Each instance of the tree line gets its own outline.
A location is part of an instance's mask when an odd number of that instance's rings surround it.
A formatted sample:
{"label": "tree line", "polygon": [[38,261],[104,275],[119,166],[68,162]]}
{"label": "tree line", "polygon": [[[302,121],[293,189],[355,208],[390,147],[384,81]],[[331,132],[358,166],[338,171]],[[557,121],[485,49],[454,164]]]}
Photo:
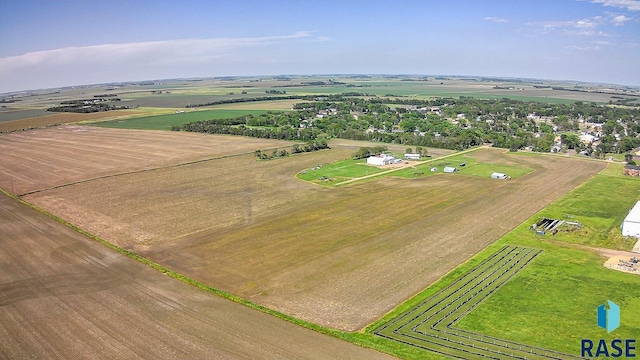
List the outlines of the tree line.
{"label": "tree line", "polygon": [[[562,147],[600,156],[606,153],[623,153],[640,146],[640,108],[632,106],[609,106],[579,101],[568,104],[555,104],[507,99],[483,100],[469,97],[451,98],[438,98],[427,100],[383,97],[361,98],[358,93],[300,96],[301,101],[293,106],[294,110],[287,112],[271,112],[266,114],[230,119],[202,121],[186,124],[176,130],[238,135],[286,140],[307,141],[322,138],[339,138],[415,146],[454,149],[463,149],[490,142],[493,146],[515,150],[530,147],[533,151],[548,152],[557,146],[556,138],[560,140]],[[577,135],[582,123],[590,123],[588,132],[597,133],[600,142],[596,145],[584,144]]]}
{"label": "tree line", "polygon": [[291,147],[290,152],[285,149],[274,149],[270,152],[267,150],[257,150],[253,153],[257,158],[263,160],[267,160],[276,158],[289,156],[289,155],[316,151],[324,149],[330,149],[329,145],[327,144],[326,140],[323,139],[318,141],[308,141],[303,144],[295,144]]}

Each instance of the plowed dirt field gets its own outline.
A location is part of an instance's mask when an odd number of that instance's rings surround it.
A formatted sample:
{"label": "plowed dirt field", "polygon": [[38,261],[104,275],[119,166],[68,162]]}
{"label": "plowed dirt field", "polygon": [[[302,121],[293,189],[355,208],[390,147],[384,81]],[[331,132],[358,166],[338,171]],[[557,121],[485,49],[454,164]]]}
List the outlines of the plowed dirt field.
{"label": "plowed dirt field", "polygon": [[162,274],[136,261],[114,252],[38,212],[0,193],[0,305],[0,358],[5,359],[252,359],[281,359],[285,358],[324,359],[334,358],[355,359],[386,359],[390,357],[295,325],[203,291]]}
{"label": "plowed dirt field", "polygon": [[[342,146],[338,143],[330,150],[268,161],[256,161],[252,155],[235,156],[108,177],[51,189],[47,179],[24,189],[50,189],[27,195],[26,199],[108,240],[210,285],[306,320],[339,329],[354,330],[364,327],[466,260],[548,204],[604,168],[604,163],[559,156],[530,156],[506,153],[498,149],[484,149],[468,154],[485,162],[506,163],[529,167],[535,171],[516,179],[505,181],[455,174],[440,174],[418,179],[388,178],[336,188],[326,188],[297,180],[294,175],[301,169],[348,157],[354,145]],[[144,161],[134,157],[133,146],[148,147],[148,139],[140,137],[128,147],[113,150],[114,156],[102,158],[101,166],[112,169],[121,158],[117,154],[128,154],[139,168]],[[165,148],[165,157],[179,156],[180,145]],[[55,159],[64,159],[57,147],[48,149]],[[197,138],[188,134],[178,133],[186,144]],[[24,150],[23,158],[32,159],[42,155]],[[237,138],[236,149],[245,149],[244,138]],[[22,174],[25,170],[15,165],[9,167],[13,173]],[[57,166],[64,174],[66,161]],[[95,145],[85,144],[89,154]],[[87,160],[85,166],[91,168],[93,161]],[[221,137],[210,137],[212,143]],[[55,169],[55,161],[47,165]],[[7,165],[0,159],[0,167]]]}

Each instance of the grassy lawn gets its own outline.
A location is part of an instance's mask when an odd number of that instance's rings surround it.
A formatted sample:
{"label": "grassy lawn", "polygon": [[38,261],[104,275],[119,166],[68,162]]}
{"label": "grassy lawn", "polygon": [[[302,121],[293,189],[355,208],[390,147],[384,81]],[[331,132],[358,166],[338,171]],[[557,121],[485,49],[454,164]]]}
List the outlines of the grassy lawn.
{"label": "grassy lawn", "polygon": [[[441,173],[446,165],[458,168],[457,174],[490,178],[491,174],[495,172],[505,173],[515,179],[532,171],[532,169],[524,167],[510,165],[486,163],[480,162],[471,155],[462,155],[460,156],[455,156],[440,160],[436,159],[426,163],[394,172],[390,175],[395,176],[410,178],[416,177],[415,173],[425,173],[422,176],[433,174],[430,170],[432,168],[437,168],[437,173]],[[460,164],[466,164],[463,166]]]}
{"label": "grassy lawn", "polygon": [[[313,168],[305,169],[297,174],[297,178],[307,181],[329,186],[354,178],[377,173],[387,170],[387,169],[366,165],[366,159],[362,159],[354,160],[350,159],[327,164],[323,164]],[[320,180],[324,177],[332,179],[332,181]]]}
{"label": "grassy lawn", "polygon": [[[592,178],[591,180],[546,208],[539,213],[538,218],[546,217],[571,221],[577,221],[585,225],[582,229],[571,232],[560,231],[552,238],[559,241],[613,249],[628,250],[632,249],[636,239],[621,237],[620,225],[630,210],[640,198],[640,181],[636,178],[622,175],[622,164],[617,163],[608,165],[606,169]],[[520,233],[519,237],[530,240],[536,237],[532,231]],[[529,225],[537,219],[533,219]]]}
{"label": "grassy lawn", "polygon": [[[417,178],[442,173],[444,166],[455,166],[459,170],[457,174],[446,174],[450,176],[466,175],[489,178],[493,172],[502,172],[514,178],[522,176],[533,170],[528,168],[510,165],[485,163],[479,161],[471,155],[459,155],[440,160],[436,159],[429,161],[427,157],[421,160],[422,164],[408,167],[374,177],[391,176],[406,178]],[[299,179],[316,183],[327,186],[334,186],[348,180],[392,170],[394,168],[370,166],[366,165],[366,159],[353,160],[349,159],[319,166],[315,168],[305,169],[296,175]],[[434,167],[438,168],[437,173],[429,170]],[[460,166],[463,162],[465,166]]]}
{"label": "grassy lawn", "polygon": [[[604,260],[594,252],[562,247],[539,241],[531,244],[546,249],[532,264],[462,320],[458,325],[462,328],[501,338],[579,355],[580,339],[587,338],[592,339],[637,338],[640,332],[640,276],[607,269],[602,266]],[[622,318],[622,326],[610,334],[596,326],[596,308],[609,299],[621,306]],[[514,242],[519,242],[515,234]]]}
{"label": "grassy lawn", "polygon": [[108,121],[90,124],[88,125],[112,128],[135,129],[158,130],[170,130],[172,126],[180,126],[186,123],[203,120],[230,118],[234,118],[250,114],[257,115],[267,113],[267,110],[224,110],[207,110],[191,111],[187,110],[183,113],[176,113],[161,115],[132,118],[121,120]]}
{"label": "grassy lawn", "polygon": [[[637,339],[640,335],[640,276],[607,269],[603,266],[606,259],[593,250],[579,247],[574,244],[580,244],[617,249],[628,249],[636,240],[622,239],[619,227],[628,210],[640,197],[640,180],[621,175],[621,164],[610,164],[607,168],[587,182],[544,209],[508,234],[422,292],[367,328],[367,333],[396,317],[448,285],[505,245],[521,245],[545,250],[530,265],[459,322],[457,327],[504,339],[579,355],[580,339]],[[585,229],[571,233],[559,233],[555,236],[538,236],[528,228],[542,216],[559,217],[568,216],[583,223]],[[596,308],[607,300],[611,300],[621,306],[621,327],[610,334],[596,326]],[[437,357],[434,353],[428,357]]]}

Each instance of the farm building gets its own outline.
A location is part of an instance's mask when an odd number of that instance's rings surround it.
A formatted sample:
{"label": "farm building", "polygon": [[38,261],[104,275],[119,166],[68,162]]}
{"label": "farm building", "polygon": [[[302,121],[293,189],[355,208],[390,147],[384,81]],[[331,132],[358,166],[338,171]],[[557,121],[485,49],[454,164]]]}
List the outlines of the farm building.
{"label": "farm building", "polygon": [[433,167],[429,170],[432,172],[437,172],[438,170],[438,168],[437,167]]}
{"label": "farm building", "polygon": [[640,177],[640,166],[632,165],[625,165],[623,172],[624,175],[639,177]]}
{"label": "farm building", "polygon": [[508,179],[508,175],[504,174],[505,173],[494,172],[491,174],[491,178],[494,179]]}
{"label": "farm building", "polygon": [[410,160],[419,160],[420,158],[420,154],[409,153],[405,153],[404,156],[405,159]]}
{"label": "farm building", "polygon": [[453,173],[458,171],[459,170],[455,167],[448,166],[444,167],[443,172],[448,173]]}
{"label": "farm building", "polygon": [[367,164],[370,165],[380,166],[387,165],[391,164],[395,162],[395,157],[390,155],[384,154],[378,154],[380,155],[370,156],[367,160]]}
{"label": "farm building", "polygon": [[627,216],[624,220],[622,226],[622,236],[630,236],[640,238],[640,202],[639,200],[631,210]]}

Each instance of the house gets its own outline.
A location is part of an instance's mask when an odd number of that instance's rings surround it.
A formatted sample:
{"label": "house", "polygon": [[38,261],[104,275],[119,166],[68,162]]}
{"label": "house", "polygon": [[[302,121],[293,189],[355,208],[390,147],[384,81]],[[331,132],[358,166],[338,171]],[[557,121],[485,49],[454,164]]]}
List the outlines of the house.
{"label": "house", "polygon": [[379,154],[374,156],[370,156],[367,160],[367,164],[369,165],[382,166],[392,164],[396,160],[394,156],[389,155],[385,154]]}
{"label": "house", "polygon": [[459,170],[455,167],[448,166],[444,167],[443,172],[448,173],[453,173],[458,171]]}
{"label": "house", "polygon": [[624,220],[622,226],[622,236],[630,236],[640,238],[640,200],[635,205],[630,211],[626,218]]}
{"label": "house", "polygon": [[509,179],[509,176],[503,173],[495,172],[494,171],[491,175],[491,178],[494,179]]}
{"label": "house", "polygon": [[592,135],[588,134],[583,134],[579,136],[580,141],[584,144],[587,145],[593,143],[596,139],[596,137]]}
{"label": "house", "polygon": [[409,153],[405,153],[404,156],[405,159],[408,160],[419,160],[421,156],[420,155],[420,154]]}
{"label": "house", "polygon": [[636,177],[640,177],[640,166],[634,165],[625,165],[623,172],[624,175],[632,176]]}

